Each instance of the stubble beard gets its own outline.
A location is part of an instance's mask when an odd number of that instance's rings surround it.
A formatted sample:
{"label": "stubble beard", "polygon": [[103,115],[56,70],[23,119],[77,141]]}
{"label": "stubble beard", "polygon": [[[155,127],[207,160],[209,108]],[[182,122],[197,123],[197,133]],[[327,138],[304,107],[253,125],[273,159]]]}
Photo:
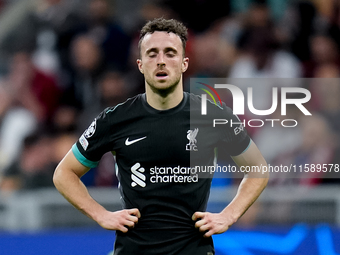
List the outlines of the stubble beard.
{"label": "stubble beard", "polygon": [[152,81],[148,81],[146,78],[146,83],[150,88],[153,92],[154,93],[160,95],[161,97],[165,97],[172,93],[179,85],[181,78],[181,76],[179,76],[174,82],[170,83],[170,85],[166,87],[162,88],[158,87]]}

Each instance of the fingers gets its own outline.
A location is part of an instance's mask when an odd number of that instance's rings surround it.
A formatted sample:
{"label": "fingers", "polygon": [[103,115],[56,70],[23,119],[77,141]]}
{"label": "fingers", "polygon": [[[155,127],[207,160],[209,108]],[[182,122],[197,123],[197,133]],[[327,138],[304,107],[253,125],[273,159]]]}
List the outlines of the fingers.
{"label": "fingers", "polygon": [[204,237],[209,237],[215,233],[215,232],[213,229],[213,225],[210,218],[209,217],[208,213],[204,212],[195,212],[192,217],[193,221],[197,220],[195,224],[195,227],[199,229],[199,231],[204,233],[205,231]]}
{"label": "fingers", "polygon": [[196,220],[195,226],[196,228],[200,228],[206,224],[207,223],[205,219],[201,219],[197,221]]}
{"label": "fingers", "polygon": [[138,223],[138,219],[142,216],[137,208],[132,208],[134,209],[129,209],[125,210],[126,214],[124,222],[122,222],[122,224],[124,227],[123,231],[124,230],[126,229],[126,233],[128,230],[128,228],[134,228],[135,224]]}
{"label": "fingers", "polygon": [[123,225],[127,227],[132,228],[135,226],[135,222],[133,221],[127,220],[123,222]]}
{"label": "fingers", "polygon": [[200,232],[204,232],[208,230],[209,228],[207,224],[207,220],[205,219],[206,213],[202,212],[195,212],[192,217],[192,220],[196,221],[195,226],[195,227],[199,229]]}
{"label": "fingers", "polygon": [[210,225],[205,223],[204,224],[200,224],[202,225],[196,228],[198,228],[200,232],[205,232],[209,230],[210,229]]}
{"label": "fingers", "polygon": [[138,217],[132,215],[128,215],[127,220],[128,220],[134,223],[138,223]]}
{"label": "fingers", "polygon": [[205,214],[204,212],[195,212],[192,217],[192,220],[195,221],[198,219],[203,218]]}
{"label": "fingers", "polygon": [[128,209],[112,212],[106,211],[98,221],[99,225],[106,229],[111,230],[117,230],[126,233],[129,229],[134,228],[135,224],[137,224],[141,215],[138,209],[134,208],[132,209]]}
{"label": "fingers", "polygon": [[213,235],[214,234],[216,233],[212,230],[210,230],[203,235],[206,239],[207,238]]}
{"label": "fingers", "polygon": [[[127,220],[131,221],[132,225],[133,228],[134,224],[138,223],[138,219],[142,216],[141,215],[138,209],[136,208],[132,208],[134,209],[128,209],[127,212],[129,215],[128,214]],[[132,227],[129,225],[128,225],[128,226]]]}
{"label": "fingers", "polygon": [[124,226],[119,226],[117,230],[123,232],[123,233],[127,233],[128,232],[128,228]]}
{"label": "fingers", "polygon": [[138,217],[139,219],[141,216],[141,215],[138,209],[136,208],[132,208],[134,209],[129,209],[128,212],[130,215],[134,215]]}

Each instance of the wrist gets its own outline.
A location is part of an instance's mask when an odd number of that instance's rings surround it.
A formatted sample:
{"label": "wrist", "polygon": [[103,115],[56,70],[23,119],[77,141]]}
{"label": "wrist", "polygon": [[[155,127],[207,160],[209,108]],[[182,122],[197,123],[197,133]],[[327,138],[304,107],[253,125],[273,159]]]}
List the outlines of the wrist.
{"label": "wrist", "polygon": [[82,211],[90,218],[99,223],[102,221],[104,220],[102,219],[106,217],[104,216],[106,211],[105,208],[98,204],[95,204],[91,206],[90,207],[84,208],[80,211]]}
{"label": "wrist", "polygon": [[227,221],[231,223],[230,225],[234,224],[238,220],[241,215],[233,208],[229,206],[227,206],[221,213],[221,214]]}

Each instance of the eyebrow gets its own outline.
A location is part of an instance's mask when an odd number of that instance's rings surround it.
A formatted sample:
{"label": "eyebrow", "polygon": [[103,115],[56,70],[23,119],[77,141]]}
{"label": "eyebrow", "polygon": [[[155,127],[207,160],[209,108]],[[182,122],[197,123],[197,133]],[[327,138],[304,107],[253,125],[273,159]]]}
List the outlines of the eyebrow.
{"label": "eyebrow", "polygon": [[177,53],[177,50],[176,49],[171,47],[166,47],[168,48],[165,48],[164,52],[166,53],[171,51],[175,53]]}
{"label": "eyebrow", "polygon": [[151,48],[147,50],[146,53],[147,54],[148,54],[152,52],[156,52],[157,54],[158,50],[157,48]]}
{"label": "eyebrow", "polygon": [[[175,48],[171,47],[166,47],[164,50],[165,53],[172,51],[172,52],[177,53],[177,50]],[[146,53],[147,54],[151,53],[152,52],[158,53],[159,51],[159,49],[157,48],[151,48],[147,50]]]}

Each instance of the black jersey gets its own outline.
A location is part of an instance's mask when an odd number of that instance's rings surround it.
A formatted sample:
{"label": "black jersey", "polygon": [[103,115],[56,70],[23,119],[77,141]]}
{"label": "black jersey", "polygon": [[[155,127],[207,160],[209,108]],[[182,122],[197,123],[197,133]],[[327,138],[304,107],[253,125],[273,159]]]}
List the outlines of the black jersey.
{"label": "black jersey", "polygon": [[213,126],[213,118],[231,119],[235,122],[239,122],[238,118],[232,114],[232,110],[224,105],[220,107],[208,102],[208,115],[201,115],[201,97],[184,92],[184,97],[180,104],[171,109],[162,111],[157,110],[148,105],[145,94],[138,95],[117,106],[104,110],[92,123],[72,148],[74,155],[84,166],[95,167],[104,153],[111,151],[116,155],[116,161],[118,168],[119,187],[124,209],[138,208],[141,214],[138,224],[126,233],[117,231],[114,254],[205,254],[213,254],[212,238],[203,238],[203,234],[196,229],[191,218],[196,211],[205,211],[208,199],[211,183],[211,178],[202,178],[194,166],[210,166],[214,164],[215,155],[214,148],[222,146],[233,156],[238,155],[244,151],[251,141],[245,130],[224,125]]}

